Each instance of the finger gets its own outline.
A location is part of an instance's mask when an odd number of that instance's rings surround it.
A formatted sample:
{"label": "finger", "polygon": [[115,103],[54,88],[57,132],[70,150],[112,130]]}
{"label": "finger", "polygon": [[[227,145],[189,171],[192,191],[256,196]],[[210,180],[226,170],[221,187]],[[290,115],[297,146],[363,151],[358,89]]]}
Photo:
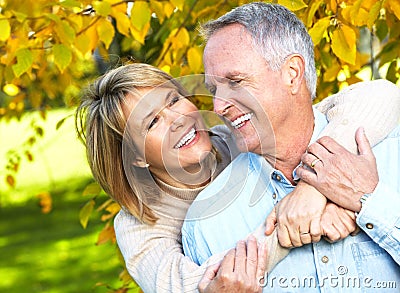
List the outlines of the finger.
{"label": "finger", "polygon": [[320,138],[317,141],[318,143],[331,153],[335,154],[343,152],[346,149],[339,144],[333,139],[327,136],[325,136]]}
{"label": "finger", "polygon": [[311,241],[314,243],[319,242],[321,238],[322,231],[320,223],[320,218],[312,219],[311,223],[310,224],[310,229]]}
{"label": "finger", "polygon": [[246,270],[246,245],[245,241],[241,240],[237,242],[236,246],[236,250],[234,264],[234,272],[245,272]]}
{"label": "finger", "polygon": [[278,228],[277,232],[278,240],[281,245],[281,246],[289,248],[293,247],[292,243],[290,239],[288,231],[286,227],[278,223]]}
{"label": "finger", "polygon": [[268,216],[266,220],[265,236],[266,235],[268,236],[271,235],[275,228],[277,222],[276,211],[276,207],[274,207],[270,214]]}
{"label": "finger", "polygon": [[296,175],[302,180],[312,186],[316,187],[318,182],[318,177],[316,173],[308,169],[308,167],[302,166],[300,166],[300,167],[296,169]]}
{"label": "finger", "polygon": [[340,218],[342,219],[342,221],[346,228],[349,232],[350,233],[354,232],[357,226],[355,217],[354,212],[353,212],[349,210],[343,209],[343,214]]}
{"label": "finger", "polygon": [[230,250],[229,250],[223,259],[221,263],[220,268],[217,273],[218,275],[222,274],[226,274],[230,273],[234,271],[235,261],[236,249],[232,249]]}
{"label": "finger", "polygon": [[360,155],[365,155],[369,157],[374,157],[371,146],[367,137],[365,133],[365,131],[363,127],[361,127],[357,129],[356,134],[356,140],[358,147],[358,148]]}
{"label": "finger", "polygon": [[220,263],[218,263],[213,265],[212,265],[207,268],[198,285],[200,292],[205,290],[205,289],[214,278],[215,278],[220,267]]}
{"label": "finger", "polygon": [[330,153],[327,149],[317,142],[316,142],[312,144],[307,148],[307,152],[321,159],[326,158],[330,155]]}
{"label": "finger", "polygon": [[337,230],[333,224],[332,222],[331,224],[327,225],[325,225],[323,229],[324,231],[325,239],[331,243],[332,243],[340,239],[340,234],[338,230]]}
{"label": "finger", "polygon": [[257,241],[254,236],[252,236],[252,235],[248,237],[247,242],[247,249],[246,268],[246,272],[248,276],[253,277],[251,278],[256,277],[257,268],[258,256],[258,248]]}
{"label": "finger", "polygon": [[304,225],[300,225],[299,230],[297,233],[299,234],[300,241],[302,245],[311,243],[311,238],[310,229],[309,225],[303,224]]}
{"label": "finger", "polygon": [[[290,227],[288,227],[287,230],[289,235],[290,241],[294,247],[298,247],[302,246],[302,242],[300,236],[300,231],[297,229],[293,229]],[[308,232],[309,228],[307,228],[309,227],[305,228],[304,232]],[[305,233],[304,235],[306,235]]]}
{"label": "finger", "polygon": [[323,160],[310,153],[305,153],[307,154],[303,154],[301,158],[304,165],[305,163],[309,168],[317,173],[322,169],[324,165]]}
{"label": "finger", "polygon": [[261,241],[263,242],[258,246],[258,259],[256,275],[257,278],[261,278],[260,277],[265,275],[266,266],[267,266],[268,251],[267,246],[265,241]]}

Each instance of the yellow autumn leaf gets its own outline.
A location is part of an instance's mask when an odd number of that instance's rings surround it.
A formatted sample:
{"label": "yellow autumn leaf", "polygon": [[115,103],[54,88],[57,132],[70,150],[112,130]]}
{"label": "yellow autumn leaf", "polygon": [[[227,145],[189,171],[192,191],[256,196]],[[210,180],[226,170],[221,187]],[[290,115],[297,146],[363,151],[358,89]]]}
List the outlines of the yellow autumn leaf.
{"label": "yellow autumn leaf", "polygon": [[146,24],[150,22],[151,16],[151,12],[150,7],[148,3],[143,1],[135,1],[130,13],[132,14],[130,16],[132,25],[139,31],[143,30]]}
{"label": "yellow autumn leaf", "polygon": [[75,31],[70,25],[67,21],[61,21],[57,23],[54,29],[57,34],[59,38],[62,43],[69,44],[73,43],[74,40],[76,35]]}
{"label": "yellow autumn leaf", "polygon": [[106,17],[111,13],[111,5],[109,2],[103,1],[94,1],[92,5],[93,5],[93,7],[96,12],[96,14],[101,16]]}
{"label": "yellow autumn leaf", "polygon": [[372,30],[372,28],[379,15],[381,8],[381,2],[377,1],[372,7],[369,12],[368,17],[367,25],[370,30]]}
{"label": "yellow autumn leaf", "polygon": [[81,34],[75,39],[75,43],[74,46],[84,55],[89,52],[91,48],[90,47],[91,40],[90,39],[86,34]]}
{"label": "yellow autumn leaf", "polygon": [[43,192],[36,195],[39,200],[39,204],[41,208],[42,213],[46,214],[50,212],[52,209],[52,198],[49,192]]}
{"label": "yellow autumn leaf", "polygon": [[336,62],[335,62],[328,68],[327,68],[323,76],[323,80],[326,82],[330,82],[335,81],[341,69],[340,65]]}
{"label": "yellow autumn leaf", "polygon": [[174,48],[177,49],[188,46],[190,42],[190,37],[188,31],[183,27],[182,26],[178,32],[178,29],[173,29],[175,30],[171,31],[170,36],[173,36],[172,40]]}
{"label": "yellow autumn leaf", "polygon": [[93,52],[96,48],[98,44],[99,37],[95,26],[92,26],[88,28],[84,33],[88,38],[90,41],[89,45],[90,51],[92,51]]}
{"label": "yellow autumn leaf", "polygon": [[20,76],[24,73],[28,71],[31,67],[33,63],[33,56],[30,50],[25,48],[21,48],[23,49],[19,49],[16,53],[17,63],[12,66],[12,69],[16,77]]}
{"label": "yellow autumn leaf", "polygon": [[309,31],[309,33],[313,41],[314,45],[316,45],[320,42],[327,30],[330,24],[330,17],[324,17],[326,18],[319,19]]}
{"label": "yellow autumn leaf", "polygon": [[90,184],[86,186],[82,194],[84,196],[94,196],[99,195],[100,191],[101,193],[101,188],[98,183],[94,182],[95,183],[90,183]]}
{"label": "yellow autumn leaf", "polygon": [[150,0],[150,5],[152,12],[153,10],[159,20],[160,24],[162,24],[165,18],[165,14],[164,9],[162,2],[160,2],[156,0]]}
{"label": "yellow autumn leaf", "polygon": [[0,41],[5,41],[10,37],[11,27],[9,22],[8,19],[2,18],[0,18]]}
{"label": "yellow autumn leaf", "polygon": [[197,47],[193,47],[189,49],[187,53],[187,57],[188,63],[190,68],[193,73],[199,73],[202,67],[202,54],[198,48]]}
{"label": "yellow autumn leaf", "polygon": [[9,186],[14,187],[15,187],[15,178],[11,175],[7,175],[6,177],[6,181]]}
{"label": "yellow autumn leaf", "polygon": [[113,226],[107,223],[107,224],[99,234],[98,237],[98,241],[97,239],[96,245],[100,245],[110,241],[113,243],[115,243],[115,232]]}
{"label": "yellow autumn leaf", "polygon": [[302,0],[278,0],[278,4],[285,6],[287,8],[292,11],[296,11],[301,9],[307,7],[307,3],[306,5]]}
{"label": "yellow autumn leaf", "polygon": [[118,12],[113,13],[113,15],[116,21],[117,29],[120,33],[128,37],[130,37],[130,29],[131,23],[127,15],[124,13],[118,11]]}
{"label": "yellow autumn leaf", "polygon": [[306,24],[307,28],[311,27],[312,25],[313,19],[315,15],[316,12],[323,1],[324,0],[317,0],[312,2],[308,12]]}
{"label": "yellow autumn leaf", "polygon": [[396,1],[397,0],[393,0],[391,1],[387,1],[384,3],[388,3],[390,8],[399,20],[400,18],[400,2],[398,0]]}
{"label": "yellow autumn leaf", "polygon": [[16,85],[12,84],[7,84],[3,86],[3,92],[10,96],[15,96],[19,93],[19,89]]}
{"label": "yellow autumn leaf", "polygon": [[96,202],[92,199],[93,200],[88,201],[81,209],[79,213],[79,219],[82,226],[85,229],[87,226],[90,216],[92,213],[95,203]]}
{"label": "yellow autumn leaf", "polygon": [[71,63],[72,59],[72,53],[70,48],[63,44],[57,44],[53,46],[54,61],[60,71],[63,72],[68,66]]}
{"label": "yellow autumn leaf", "polygon": [[150,22],[148,22],[141,31],[137,30],[135,27],[131,26],[130,28],[132,36],[134,37],[136,41],[137,41],[141,44],[144,44],[145,42],[145,38],[150,28]]}
{"label": "yellow autumn leaf", "polygon": [[185,0],[170,0],[171,4],[174,6],[178,8],[178,10],[183,11],[184,4]]}
{"label": "yellow autumn leaf", "polygon": [[102,41],[107,49],[108,49],[113,39],[115,34],[114,27],[110,22],[105,19],[102,19],[96,28],[97,30],[100,41]]}
{"label": "yellow autumn leaf", "polygon": [[170,4],[172,3],[166,2],[165,2],[164,6],[164,10],[163,8],[165,14],[167,17],[168,19],[171,16],[174,11],[174,6]]}
{"label": "yellow autumn leaf", "polygon": [[341,25],[333,32],[332,36],[332,40],[331,47],[335,55],[342,60],[353,65],[355,64],[356,54],[356,34],[354,30],[350,27],[346,25]]}

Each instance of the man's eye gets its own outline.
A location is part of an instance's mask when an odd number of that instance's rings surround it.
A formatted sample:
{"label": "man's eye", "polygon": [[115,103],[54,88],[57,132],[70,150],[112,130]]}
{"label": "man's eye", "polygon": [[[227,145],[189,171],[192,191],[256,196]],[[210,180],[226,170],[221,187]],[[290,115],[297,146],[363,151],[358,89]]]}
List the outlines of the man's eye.
{"label": "man's eye", "polygon": [[229,86],[233,87],[239,85],[242,80],[240,79],[236,80],[229,80]]}
{"label": "man's eye", "polygon": [[150,129],[158,122],[159,118],[157,117],[155,117],[150,123],[148,127],[148,129]]}
{"label": "man's eye", "polygon": [[208,91],[213,95],[217,94],[216,93],[216,87],[214,86],[207,86]]}

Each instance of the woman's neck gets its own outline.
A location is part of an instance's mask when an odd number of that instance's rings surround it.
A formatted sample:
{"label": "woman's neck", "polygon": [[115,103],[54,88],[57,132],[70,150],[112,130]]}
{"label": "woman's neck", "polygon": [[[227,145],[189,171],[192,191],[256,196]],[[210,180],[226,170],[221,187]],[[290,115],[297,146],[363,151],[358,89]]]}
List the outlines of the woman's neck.
{"label": "woman's neck", "polygon": [[171,186],[184,189],[195,189],[207,185],[211,180],[212,175],[216,164],[214,155],[209,155],[199,164],[193,165],[187,168],[183,168],[172,170],[171,169],[165,170],[154,170],[150,169],[153,175],[157,177],[157,179]]}

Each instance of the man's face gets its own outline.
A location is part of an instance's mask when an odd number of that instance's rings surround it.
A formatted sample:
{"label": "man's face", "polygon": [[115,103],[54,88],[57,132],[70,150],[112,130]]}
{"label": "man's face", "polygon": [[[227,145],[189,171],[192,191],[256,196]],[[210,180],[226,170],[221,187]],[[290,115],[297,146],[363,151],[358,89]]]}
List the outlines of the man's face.
{"label": "man's face", "polygon": [[285,99],[288,90],[283,81],[282,72],[270,70],[264,58],[253,47],[251,35],[240,24],[233,24],[219,30],[211,36],[205,48],[204,55],[204,62],[207,86],[214,95],[214,111],[225,118],[226,124],[231,127],[236,137],[238,146],[241,151],[249,151],[264,155],[273,155],[275,151],[275,135],[281,128],[290,108],[288,104],[289,99]]}

